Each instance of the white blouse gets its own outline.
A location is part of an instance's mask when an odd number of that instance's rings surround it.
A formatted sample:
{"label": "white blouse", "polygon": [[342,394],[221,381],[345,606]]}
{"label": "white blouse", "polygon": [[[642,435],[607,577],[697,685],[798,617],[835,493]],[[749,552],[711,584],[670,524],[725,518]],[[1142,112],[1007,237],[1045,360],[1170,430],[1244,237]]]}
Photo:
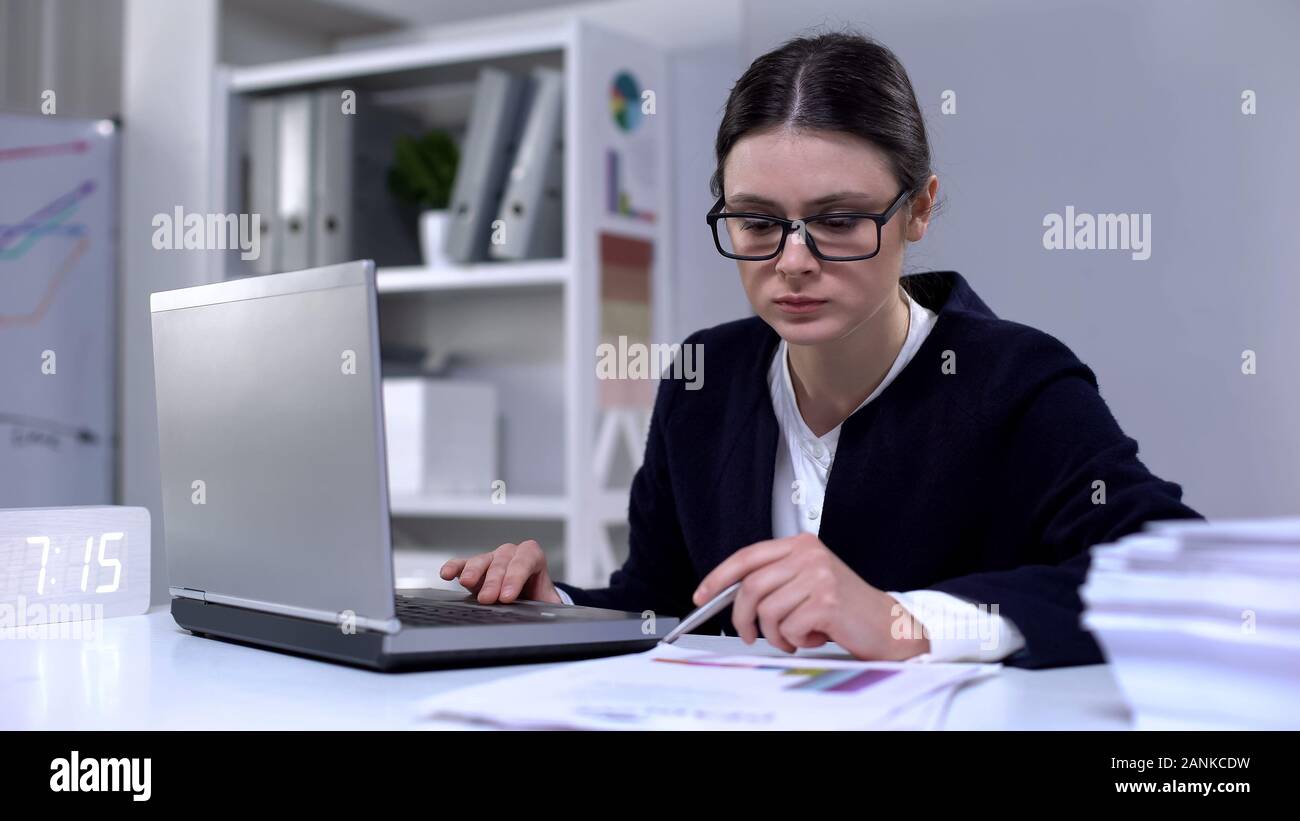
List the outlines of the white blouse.
{"label": "white blouse", "polygon": [[[774,539],[819,531],[826,488],[843,423],[820,437],[814,436],[799,411],[789,371],[787,342],[781,340],[768,373],[770,395],[783,440],[778,445],[772,489],[772,528]],[[918,661],[999,661],[1024,647],[1023,636],[1008,619],[952,595],[932,590],[889,593],[914,617],[914,628],[923,628],[930,638],[931,652],[914,658]],[[858,410],[880,394],[909,363],[936,322],[937,315],[908,296],[909,326],[904,344],[884,379],[858,407]]]}

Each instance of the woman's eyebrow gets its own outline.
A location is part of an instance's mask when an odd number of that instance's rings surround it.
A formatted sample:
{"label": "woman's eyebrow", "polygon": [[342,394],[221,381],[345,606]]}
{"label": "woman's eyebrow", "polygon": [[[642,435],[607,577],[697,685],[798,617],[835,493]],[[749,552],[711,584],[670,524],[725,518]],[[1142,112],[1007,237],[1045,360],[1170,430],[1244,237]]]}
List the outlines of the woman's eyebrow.
{"label": "woman's eyebrow", "polygon": [[[813,208],[835,202],[850,200],[865,200],[871,202],[876,202],[876,195],[864,192],[854,191],[839,191],[818,197],[805,203],[806,207]],[[779,208],[780,204],[768,198],[756,194],[738,193],[725,199],[731,205],[743,203]]]}
{"label": "woman's eyebrow", "polygon": [[846,200],[867,200],[873,202],[877,199],[877,195],[864,192],[852,191],[840,191],[823,196],[805,203],[809,206],[816,206]]}
{"label": "woman's eyebrow", "polygon": [[725,197],[725,201],[729,204],[734,205],[740,203],[769,206],[776,208],[780,205],[773,200],[754,194],[738,193],[729,197]]}

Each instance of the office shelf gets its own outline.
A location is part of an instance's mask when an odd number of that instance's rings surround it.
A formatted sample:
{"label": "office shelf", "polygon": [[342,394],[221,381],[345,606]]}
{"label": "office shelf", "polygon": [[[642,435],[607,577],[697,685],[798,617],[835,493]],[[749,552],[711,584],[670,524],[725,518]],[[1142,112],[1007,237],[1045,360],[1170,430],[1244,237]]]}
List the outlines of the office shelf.
{"label": "office shelf", "polygon": [[377,269],[377,287],[380,293],[401,293],[431,291],[453,291],[521,287],[559,287],[569,280],[573,266],[563,260],[510,263],[487,263],[439,269],[422,267],[390,267]]}
{"label": "office shelf", "polygon": [[[670,114],[625,116],[643,101],[626,89],[654,92],[662,106],[672,100],[664,54],[643,42],[573,15],[542,25],[497,28],[463,36],[404,43],[247,67],[222,66],[215,72],[214,143],[210,168],[215,213],[237,212],[241,195],[240,156],[247,107],[255,97],[334,85],[422,114],[431,127],[454,129],[462,112],[456,103],[486,66],[524,73],[540,66],[562,70],[564,78],[564,259],[441,267],[379,267],[381,342],[396,347],[444,353],[453,378],[492,383],[498,389],[502,431],[501,478],[508,486],[546,489],[536,495],[509,493],[506,504],[494,505],[486,492],[478,498],[443,493],[392,498],[390,511],[412,538],[429,545],[447,544],[480,526],[486,531],[512,530],[511,522],[543,524],[561,533],[565,580],[584,587],[604,583],[613,567],[612,527],[626,522],[628,490],[607,487],[627,482],[597,464],[596,441],[612,415],[602,404],[594,363],[608,309],[601,281],[619,266],[606,235],[651,243],[652,336],[662,338],[670,323],[665,310],[671,303],[667,174]],[[227,257],[213,254],[211,280],[227,277]]]}
{"label": "office shelf", "polygon": [[573,45],[572,25],[563,22],[524,30],[495,32],[487,36],[459,38],[453,41],[416,43],[304,58],[275,63],[229,69],[228,88],[235,93],[258,93],[279,91],[291,87],[407,74],[437,68],[457,68],[473,70],[481,65],[496,64],[511,57],[563,50]]}

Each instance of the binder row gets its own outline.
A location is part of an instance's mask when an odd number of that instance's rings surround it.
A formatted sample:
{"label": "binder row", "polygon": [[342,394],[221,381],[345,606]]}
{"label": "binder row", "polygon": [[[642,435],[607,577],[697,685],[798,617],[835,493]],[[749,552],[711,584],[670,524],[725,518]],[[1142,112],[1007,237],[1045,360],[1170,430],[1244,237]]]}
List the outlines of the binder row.
{"label": "binder row", "polygon": [[[266,274],[372,257],[388,265],[421,265],[415,229],[416,213],[395,200],[384,184],[398,135],[417,135],[425,130],[415,116],[358,99],[355,113],[345,113],[341,104],[344,88],[326,88],[255,98],[248,105],[245,191],[247,212],[261,214],[261,256],[251,262],[251,273]],[[563,73],[540,66],[527,75],[491,68],[481,69],[452,191],[445,242],[446,256],[455,263],[553,258],[563,256]]]}
{"label": "binder row", "polygon": [[398,135],[420,133],[421,125],[414,117],[403,112],[358,101],[355,115],[343,112],[343,88],[326,88],[252,99],[248,108],[248,142],[245,192],[249,212],[261,214],[262,252],[251,268],[259,274],[287,271],[363,258],[383,258],[387,264],[416,264],[419,258],[416,236],[411,226],[415,216],[386,191],[386,173]]}
{"label": "binder row", "polygon": [[515,260],[563,256],[563,75],[557,70],[539,67],[528,77],[492,68],[482,69],[453,191],[445,252],[455,262],[473,262],[485,259]]}

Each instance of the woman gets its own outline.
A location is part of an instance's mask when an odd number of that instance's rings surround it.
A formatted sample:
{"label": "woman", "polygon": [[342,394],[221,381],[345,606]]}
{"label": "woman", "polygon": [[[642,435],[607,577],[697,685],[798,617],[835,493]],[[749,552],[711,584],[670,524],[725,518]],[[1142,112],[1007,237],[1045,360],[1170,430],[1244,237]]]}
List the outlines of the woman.
{"label": "woman", "polygon": [[1117,539],[1151,520],[1199,517],[1181,502],[1181,488],[1150,474],[1101,399],[1093,372],[1051,335],[996,316],[955,271],[900,276],[906,244],[924,238],[939,190],[922,117],[909,78],[891,51],[859,35],[835,33],[792,40],[754,61],[732,89],[717,136],[713,194],[719,198],[708,217],[719,252],[735,260],[755,316],[697,332],[685,341],[706,348],[711,371],[701,391],[667,377],[660,383],[644,457],[631,490],[629,557],[603,590],[585,590],[551,581],[540,545],[528,540],[443,566],[443,579],[457,578],[484,603],[531,599],[682,616],[734,582],[743,582],[731,611],[705,626],[714,634],[728,622],[749,643],[760,634],[785,652],[835,641],[859,658],[994,661],[1036,668],[1099,662],[1099,648],[1078,623],[1089,546]]}

